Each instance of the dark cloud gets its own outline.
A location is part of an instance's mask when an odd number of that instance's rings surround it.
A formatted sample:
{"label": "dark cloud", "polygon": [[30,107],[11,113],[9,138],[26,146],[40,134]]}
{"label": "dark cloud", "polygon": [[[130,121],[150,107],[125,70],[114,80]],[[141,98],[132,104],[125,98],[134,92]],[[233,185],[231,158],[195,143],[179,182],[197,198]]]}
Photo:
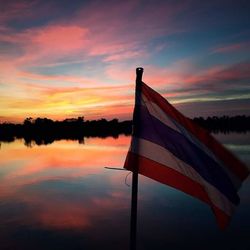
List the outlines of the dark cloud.
{"label": "dark cloud", "polygon": [[200,117],[198,116],[206,117],[215,115],[216,116],[226,115],[230,116],[239,115],[250,115],[250,99],[243,99],[239,100],[229,100],[209,101],[184,103],[174,104],[175,107],[180,110],[184,114],[189,117]]}

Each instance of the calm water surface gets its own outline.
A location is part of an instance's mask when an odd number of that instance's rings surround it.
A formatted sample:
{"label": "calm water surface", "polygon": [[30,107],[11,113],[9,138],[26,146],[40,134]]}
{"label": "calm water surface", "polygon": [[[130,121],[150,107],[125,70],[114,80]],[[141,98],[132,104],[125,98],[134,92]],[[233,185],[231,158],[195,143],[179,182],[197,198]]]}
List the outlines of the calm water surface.
{"label": "calm water surface", "polygon": [[[26,147],[21,139],[11,143],[2,143],[0,151],[0,249],[40,250],[89,249],[128,249],[129,243],[129,236],[131,176],[125,171],[106,170],[104,166],[115,167],[122,167],[124,162],[130,141],[130,137],[121,136],[117,139],[111,138],[102,139],[96,138],[85,139],[84,144],[80,144],[76,141],[58,141],[49,145]],[[213,215],[208,206],[193,198],[179,191],[144,177],[140,175],[139,180],[138,217],[138,249],[201,249],[250,250],[250,179],[246,181],[240,191],[241,203],[233,217],[231,224],[227,230],[221,232],[217,226]],[[217,139],[236,154],[243,161],[250,167],[250,134],[242,134],[216,135]]]}

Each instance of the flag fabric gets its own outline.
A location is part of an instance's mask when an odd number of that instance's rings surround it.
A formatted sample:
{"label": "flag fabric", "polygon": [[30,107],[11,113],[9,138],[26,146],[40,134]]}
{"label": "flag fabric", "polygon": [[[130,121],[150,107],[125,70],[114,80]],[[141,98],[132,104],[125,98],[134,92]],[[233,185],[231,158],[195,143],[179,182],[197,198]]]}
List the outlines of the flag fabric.
{"label": "flag fabric", "polygon": [[205,130],[200,127],[191,120],[183,115],[158,93],[142,82],[136,84],[136,100],[133,117],[133,130],[130,148],[126,158],[124,168],[133,171],[136,169],[141,174],[164,184],[171,186],[199,199],[209,205],[215,214],[218,224],[222,228],[226,227],[234,211],[240,200],[237,192],[240,187],[242,182],[246,179],[249,173],[248,168],[231,153],[218,142]]}

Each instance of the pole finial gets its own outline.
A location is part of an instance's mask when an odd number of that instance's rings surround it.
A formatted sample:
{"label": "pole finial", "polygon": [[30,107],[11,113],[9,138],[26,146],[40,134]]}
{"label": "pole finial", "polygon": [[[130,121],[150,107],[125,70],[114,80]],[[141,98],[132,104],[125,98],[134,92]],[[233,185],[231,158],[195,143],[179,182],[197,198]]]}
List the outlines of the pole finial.
{"label": "pole finial", "polygon": [[138,67],[137,69],[136,67],[136,81],[137,83],[142,82],[142,77],[144,69],[142,67]]}

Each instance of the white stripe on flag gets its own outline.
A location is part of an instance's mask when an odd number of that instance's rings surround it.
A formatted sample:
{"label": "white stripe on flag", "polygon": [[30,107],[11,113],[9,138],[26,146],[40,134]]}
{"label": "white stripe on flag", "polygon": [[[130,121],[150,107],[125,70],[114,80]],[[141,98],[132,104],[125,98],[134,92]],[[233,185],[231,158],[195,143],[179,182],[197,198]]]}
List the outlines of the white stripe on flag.
{"label": "white stripe on flag", "polygon": [[150,142],[146,140],[133,137],[131,146],[130,151],[137,154],[145,157],[172,169],[187,177],[196,182],[202,185],[207,193],[212,203],[221,210],[225,212],[227,215],[231,216],[236,206],[230,202],[222,193],[209,183],[205,180],[190,166],[178,158],[176,158],[173,154],[163,147],[154,143]]}
{"label": "white stripe on flag", "polygon": [[147,108],[150,114],[151,115],[169,127],[183,135],[190,141],[198,147],[209,156],[216,161],[227,174],[234,186],[237,190],[241,187],[241,183],[240,179],[231,172],[214,154],[201,142],[197,139],[182,126],[178,123],[172,119],[156,104],[148,100],[145,95],[142,94],[142,102],[141,104]]}

